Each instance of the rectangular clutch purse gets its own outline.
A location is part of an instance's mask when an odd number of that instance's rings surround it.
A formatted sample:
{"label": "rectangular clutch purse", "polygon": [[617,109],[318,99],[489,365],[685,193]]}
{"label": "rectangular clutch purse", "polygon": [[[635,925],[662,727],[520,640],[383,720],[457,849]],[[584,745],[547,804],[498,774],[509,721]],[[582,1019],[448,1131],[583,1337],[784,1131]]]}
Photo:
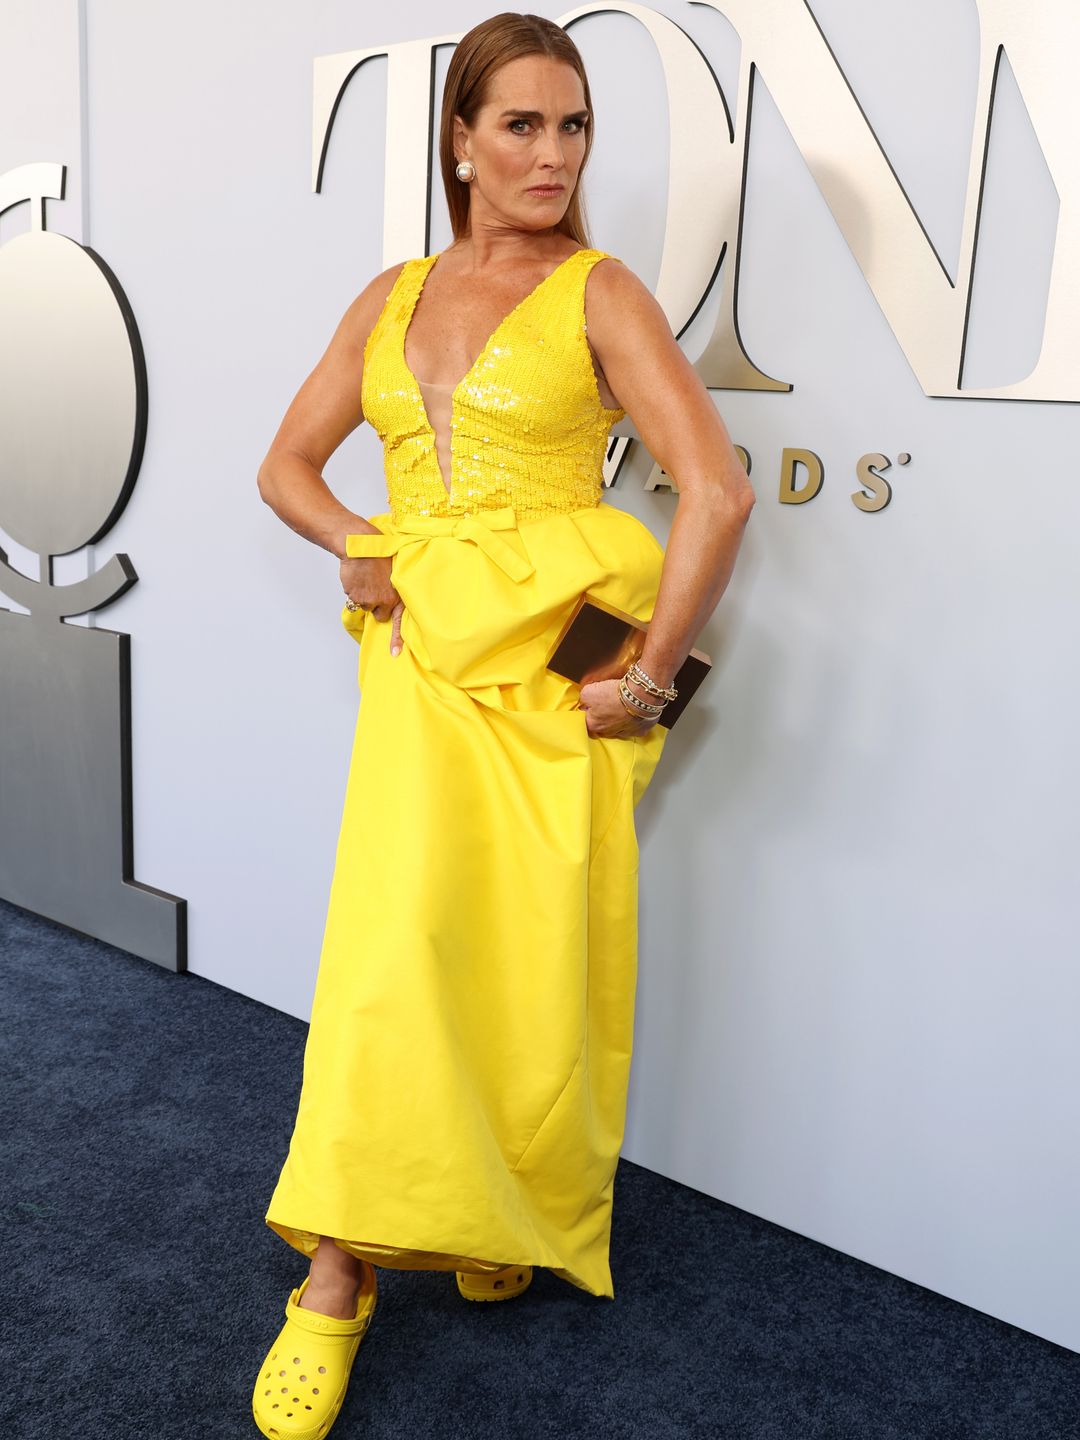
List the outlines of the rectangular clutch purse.
{"label": "rectangular clutch purse", "polygon": [[[621,678],[630,664],[642,654],[647,631],[647,623],[585,592],[581,597],[556,640],[546,666],[557,674],[580,685],[610,678]],[[711,667],[712,661],[704,652],[694,647],[685,659],[673,682],[679,696],[664,707],[657,723],[671,729]]]}

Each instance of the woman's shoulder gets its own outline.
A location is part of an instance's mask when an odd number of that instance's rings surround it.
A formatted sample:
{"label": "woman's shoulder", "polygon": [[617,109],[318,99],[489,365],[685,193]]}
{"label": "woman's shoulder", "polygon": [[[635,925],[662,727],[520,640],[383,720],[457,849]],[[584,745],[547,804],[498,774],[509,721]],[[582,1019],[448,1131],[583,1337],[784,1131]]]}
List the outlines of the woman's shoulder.
{"label": "woman's shoulder", "polygon": [[374,311],[376,317],[400,279],[412,268],[424,261],[419,258],[412,258],[391,265],[374,276],[360,293],[355,303]]}
{"label": "woman's shoulder", "polygon": [[621,308],[626,306],[639,307],[645,299],[653,300],[652,293],[631,267],[618,256],[603,250],[589,249],[589,257],[593,262],[589,266],[586,284],[586,302],[591,320],[594,311],[601,322],[606,315],[617,316]]}
{"label": "woman's shoulder", "polygon": [[410,259],[392,265],[375,275],[349,305],[345,318],[360,348],[364,349],[399,282],[422,260]]}
{"label": "woman's shoulder", "polygon": [[651,353],[664,356],[675,340],[665,312],[650,289],[631,267],[615,256],[608,256],[591,267],[585,291],[585,320],[589,341],[600,364],[607,370],[609,359],[613,368],[617,366],[619,356]]}
{"label": "woman's shoulder", "polygon": [[590,277],[595,273],[597,277],[597,288],[616,289],[620,286],[624,290],[643,287],[643,283],[621,257],[607,250],[596,247],[583,247],[577,254],[588,257],[590,262]]}

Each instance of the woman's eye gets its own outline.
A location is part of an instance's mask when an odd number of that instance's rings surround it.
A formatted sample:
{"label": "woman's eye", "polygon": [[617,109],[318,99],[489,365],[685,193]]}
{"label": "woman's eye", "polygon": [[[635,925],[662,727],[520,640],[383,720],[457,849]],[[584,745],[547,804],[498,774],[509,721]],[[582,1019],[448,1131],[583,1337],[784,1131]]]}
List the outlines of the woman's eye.
{"label": "woman's eye", "polygon": [[[525,132],[515,129],[516,126],[523,125],[527,125],[529,122],[523,119],[516,119],[509,122],[508,128],[514,133],[520,134]],[[573,127],[570,133],[579,133],[584,127],[584,122],[576,120],[568,120],[565,124]]]}

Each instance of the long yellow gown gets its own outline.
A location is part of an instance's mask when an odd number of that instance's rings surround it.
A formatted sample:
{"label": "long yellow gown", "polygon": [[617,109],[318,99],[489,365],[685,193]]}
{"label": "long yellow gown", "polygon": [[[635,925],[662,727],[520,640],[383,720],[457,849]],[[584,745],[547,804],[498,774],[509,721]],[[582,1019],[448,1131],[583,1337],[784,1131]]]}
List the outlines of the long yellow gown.
{"label": "long yellow gown", "polygon": [[294,1129],[265,1223],[307,1256],[325,1233],[355,1255],[395,1268],[486,1270],[513,1263],[543,1266],[591,1295],[614,1298],[609,1253],[613,1181],[624,1131],[637,969],[638,850],[633,812],[653,774],[668,732],[660,725],[635,738],[590,737],[577,686],[545,669],[549,649],[584,590],[648,621],[653,613],[664,550],[639,519],[603,502],[602,464],[610,428],[625,412],[602,406],[586,337],[584,299],[587,274],[606,252],[584,247],[568,257],[503,319],[451,397],[449,490],[418,380],[405,363],[405,332],[435,254],[404,264],[365,347],[361,407],[383,441],[390,511],[370,517],[382,534],[348,536],[348,556],[392,556],[392,581],[403,602],[401,654],[390,656],[390,624],[345,608],[341,620],[359,643],[360,702]]}

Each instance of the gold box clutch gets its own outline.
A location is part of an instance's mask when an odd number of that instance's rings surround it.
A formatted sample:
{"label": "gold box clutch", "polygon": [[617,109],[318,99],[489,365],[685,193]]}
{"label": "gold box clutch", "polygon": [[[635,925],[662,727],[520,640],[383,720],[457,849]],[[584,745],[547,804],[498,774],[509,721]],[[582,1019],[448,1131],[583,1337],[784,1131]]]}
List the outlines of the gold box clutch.
{"label": "gold box clutch", "polygon": [[[587,593],[582,595],[556,640],[546,663],[553,672],[580,685],[610,678],[621,678],[630,664],[642,654],[648,627],[647,623]],[[702,651],[694,647],[681,666],[673,682],[679,696],[664,707],[657,723],[671,729],[711,667],[713,661]]]}

